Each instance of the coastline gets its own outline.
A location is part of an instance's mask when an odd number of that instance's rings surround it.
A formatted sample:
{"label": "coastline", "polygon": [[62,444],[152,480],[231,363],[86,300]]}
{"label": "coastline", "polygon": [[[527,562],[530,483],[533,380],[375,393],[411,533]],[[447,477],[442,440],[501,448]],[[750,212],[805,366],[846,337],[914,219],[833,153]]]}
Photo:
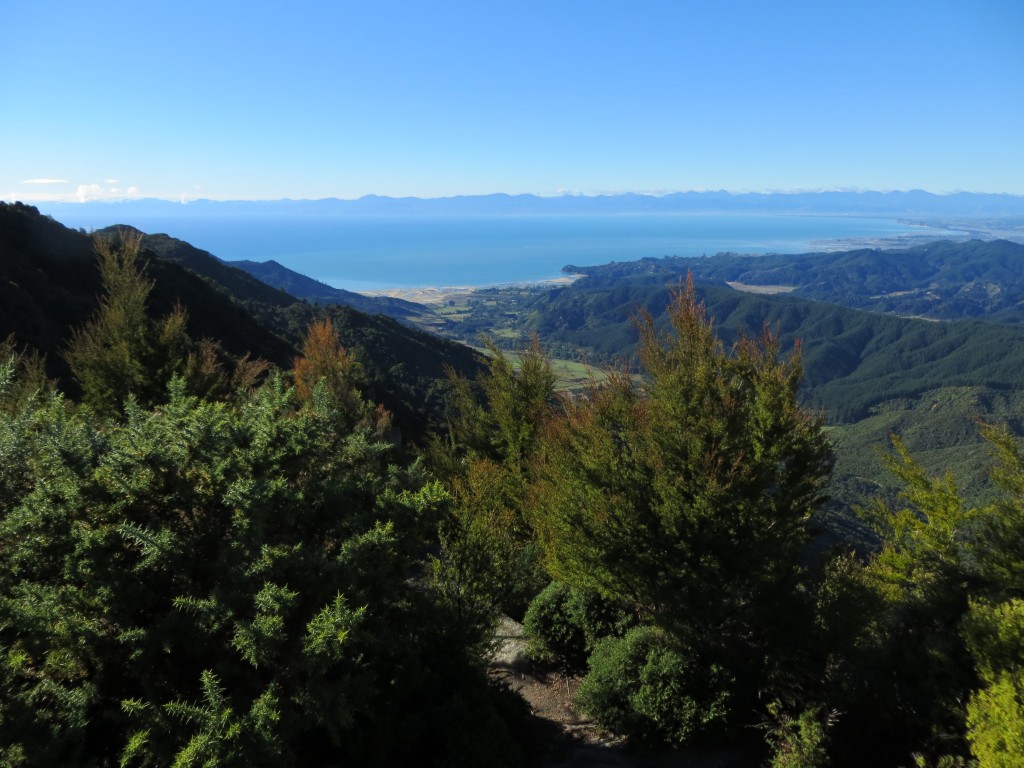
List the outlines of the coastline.
{"label": "coastline", "polygon": [[533,281],[523,281],[471,286],[427,286],[409,287],[375,290],[363,290],[355,292],[368,297],[390,297],[425,305],[464,300],[479,291],[495,288],[527,288],[548,289],[569,286],[584,275],[572,274],[559,277]]}
{"label": "coastline", "polygon": [[[900,219],[901,223],[921,228],[922,231],[870,237],[845,237],[810,240],[811,251],[824,253],[862,249],[888,249],[899,250],[942,240],[965,242],[972,239],[990,239],[1003,238],[1024,243],[1024,228],[994,229],[988,226],[979,226],[979,222],[939,221],[925,221]],[[568,286],[585,275],[569,274],[558,277],[529,281],[515,281],[480,285],[416,286],[385,289],[349,290],[370,297],[390,297],[425,305],[435,305],[451,301],[462,302],[481,291],[498,288],[524,288],[549,289]],[[773,253],[769,248],[762,253],[749,255],[768,255]]]}

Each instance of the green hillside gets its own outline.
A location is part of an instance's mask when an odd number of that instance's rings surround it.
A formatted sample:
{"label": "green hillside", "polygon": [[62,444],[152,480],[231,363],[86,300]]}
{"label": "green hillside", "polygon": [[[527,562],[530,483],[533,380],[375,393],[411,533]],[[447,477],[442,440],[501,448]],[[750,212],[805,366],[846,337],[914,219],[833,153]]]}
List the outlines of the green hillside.
{"label": "green hillside", "polygon": [[[791,349],[799,338],[803,347],[805,372],[802,397],[808,406],[824,409],[831,423],[847,423],[866,417],[873,405],[900,397],[912,397],[936,387],[982,385],[999,390],[1015,390],[1024,378],[1024,331],[1018,328],[974,321],[940,323],[889,316],[790,297],[754,295],[715,285],[703,285],[698,288],[722,338],[732,344],[744,333],[758,333],[765,324],[779,335],[784,349]],[[598,363],[632,358],[638,338],[633,322],[638,310],[661,316],[669,299],[669,283],[595,285],[587,278],[570,287],[540,294],[517,314],[514,325],[520,345],[532,332],[566,356],[566,348],[579,348],[588,359]]]}
{"label": "green hillside", "polygon": [[592,282],[607,286],[629,282],[649,284],[674,280],[689,270],[700,280],[738,283],[744,286],[785,288],[798,297],[877,312],[942,319],[982,318],[1017,323],[1024,317],[1024,244],[1002,240],[986,241],[974,240],[965,243],[942,241],[900,250],[864,249],[832,253],[750,256],[724,253],[701,259],[672,257],[590,267],[565,267],[566,271],[588,275]]}
{"label": "green hillside", "polygon": [[[790,296],[750,294],[717,283],[697,286],[720,336],[729,344],[767,325],[779,334],[784,354],[800,339],[805,373],[800,395],[804,405],[823,412],[838,456],[830,490],[833,500],[820,518],[823,546],[844,541],[869,546],[876,539],[851,511],[875,495],[892,496],[898,484],[885,468],[879,453],[888,449],[892,433],[900,434],[929,471],[950,471],[970,499],[979,498],[992,488],[985,468],[991,463],[990,451],[978,434],[979,421],[1008,424],[1016,434],[1024,434],[1024,423],[1017,414],[1024,412],[1024,329],[981,321],[935,322],[878,314]],[[533,332],[556,356],[604,365],[616,360],[635,360],[638,336],[634,321],[639,311],[646,311],[662,323],[673,283],[664,277],[642,274],[642,264],[634,264],[641,274],[622,273],[628,265],[610,265],[568,287],[544,292],[497,290],[482,292],[478,301],[462,308],[461,321],[449,325],[449,332],[471,335],[490,329],[496,342],[508,347],[522,346]]]}
{"label": "green hillside", "polygon": [[[387,316],[371,316],[345,306],[316,307],[268,285],[192,246],[164,235],[143,237],[142,250],[147,276],[155,282],[147,309],[154,317],[166,315],[179,303],[188,311],[188,333],[195,339],[214,338],[228,354],[237,358],[247,353],[289,369],[303,334],[313,320],[324,315],[333,319],[344,344],[355,352],[363,370],[370,397],[385,404],[412,434],[422,434],[431,420],[440,419],[448,367],[471,375],[478,369],[477,354],[467,347],[404,326]],[[91,238],[40,215],[34,207],[18,204],[0,204],[0,339],[13,333],[18,343],[45,354],[48,372],[72,392],[76,391],[63,355],[73,329],[81,327],[96,309],[100,283]]]}

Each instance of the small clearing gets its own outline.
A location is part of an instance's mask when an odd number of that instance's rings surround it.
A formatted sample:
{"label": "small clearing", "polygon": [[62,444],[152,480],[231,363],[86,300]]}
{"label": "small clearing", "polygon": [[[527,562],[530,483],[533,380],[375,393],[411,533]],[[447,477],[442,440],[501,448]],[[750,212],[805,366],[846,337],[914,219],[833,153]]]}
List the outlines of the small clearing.
{"label": "small clearing", "polygon": [[797,286],[769,285],[751,285],[738,282],[726,281],[727,285],[736,290],[753,294],[768,295],[786,294],[796,290]]}

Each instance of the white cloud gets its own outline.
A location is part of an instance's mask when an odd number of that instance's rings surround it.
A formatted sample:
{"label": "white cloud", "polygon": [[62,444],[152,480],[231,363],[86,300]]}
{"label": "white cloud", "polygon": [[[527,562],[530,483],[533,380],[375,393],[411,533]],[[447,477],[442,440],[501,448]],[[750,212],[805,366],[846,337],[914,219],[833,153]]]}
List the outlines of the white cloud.
{"label": "white cloud", "polygon": [[20,184],[31,184],[35,185],[50,184],[64,184],[69,182],[65,179],[45,178],[37,178],[24,180]]}
{"label": "white cloud", "polygon": [[120,200],[132,197],[137,197],[139,193],[138,188],[134,186],[128,187],[125,191],[117,187],[106,188],[96,183],[79,185],[75,194],[75,198],[80,202],[88,202],[102,200]]}
{"label": "white cloud", "polygon": [[[43,187],[35,191],[8,192],[6,198],[27,203],[54,202],[76,202],[115,201],[140,197],[140,189],[135,186],[122,187],[118,186],[113,187],[98,183],[78,184],[74,191]],[[57,184],[56,180],[49,183]]]}
{"label": "white cloud", "polygon": [[115,184],[120,183],[118,179],[109,178],[104,180],[106,184]]}
{"label": "white cloud", "polygon": [[101,199],[104,195],[104,190],[97,184],[93,183],[88,185],[79,185],[76,194],[77,197],[80,202],[85,202],[96,199]]}

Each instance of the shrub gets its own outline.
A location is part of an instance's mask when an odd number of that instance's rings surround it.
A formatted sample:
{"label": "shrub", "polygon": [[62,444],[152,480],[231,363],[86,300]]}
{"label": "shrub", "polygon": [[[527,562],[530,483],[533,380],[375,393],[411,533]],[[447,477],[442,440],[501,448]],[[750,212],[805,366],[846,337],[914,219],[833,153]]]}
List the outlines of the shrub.
{"label": "shrub", "polygon": [[621,637],[633,622],[632,616],[621,606],[592,591],[570,586],[560,582],[553,582],[534,598],[527,611],[524,620],[524,630],[531,642],[530,653],[535,660],[549,663],[557,661],[572,667],[582,667],[588,655],[602,639],[611,636]]}
{"label": "shrub", "polygon": [[[468,661],[463,638],[451,631],[452,616],[430,591],[417,586],[427,534],[448,503],[446,493],[415,466],[393,466],[391,450],[368,423],[342,428],[349,418],[316,388],[312,400],[295,410],[295,396],[278,377],[233,403],[212,403],[187,395],[183,379],[173,379],[164,407],[146,411],[129,398],[121,415],[101,419],[54,396],[30,398],[18,409],[0,413],[0,764],[163,766],[405,765],[428,757],[441,765],[516,765],[518,741],[503,722],[509,710]],[[9,377],[10,363],[0,366],[0,403]]]}
{"label": "shrub", "polygon": [[600,642],[589,660],[589,671],[577,694],[577,706],[605,728],[643,740],[658,740],[680,745],[724,720],[731,682],[717,665],[705,665],[676,648],[664,632],[652,626],[640,626],[632,629],[621,638],[611,637]]}
{"label": "shrub", "polygon": [[776,701],[768,705],[768,712],[777,724],[769,732],[769,741],[773,747],[770,768],[823,768],[830,764],[826,747],[828,732],[834,721],[834,714],[826,714],[819,708],[807,708],[794,717],[784,712],[782,705]]}

